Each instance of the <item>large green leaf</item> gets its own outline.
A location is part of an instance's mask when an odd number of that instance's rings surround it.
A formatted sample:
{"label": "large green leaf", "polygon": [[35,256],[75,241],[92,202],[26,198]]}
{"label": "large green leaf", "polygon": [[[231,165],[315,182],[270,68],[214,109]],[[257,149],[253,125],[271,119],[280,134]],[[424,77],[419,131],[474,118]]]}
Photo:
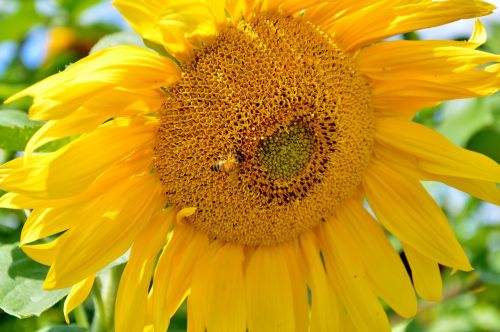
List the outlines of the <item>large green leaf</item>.
{"label": "large green leaf", "polygon": [[42,123],[29,120],[27,114],[23,112],[15,110],[2,110],[0,113],[0,148],[13,151],[22,151],[33,134],[41,127]]}
{"label": "large green leaf", "polygon": [[42,288],[43,280],[48,270],[46,266],[41,265],[29,259],[16,244],[0,245],[0,308],[9,314],[20,318],[38,315],[55,304],[68,294],[69,289],[50,291],[44,291]]}

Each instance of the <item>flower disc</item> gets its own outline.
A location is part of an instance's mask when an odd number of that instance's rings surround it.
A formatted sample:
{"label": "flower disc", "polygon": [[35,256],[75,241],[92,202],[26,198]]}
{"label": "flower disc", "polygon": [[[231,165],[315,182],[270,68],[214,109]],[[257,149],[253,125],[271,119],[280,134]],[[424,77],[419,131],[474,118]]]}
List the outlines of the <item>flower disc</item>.
{"label": "flower disc", "polygon": [[189,223],[215,238],[245,245],[273,244],[292,239],[313,227],[333,213],[346,198],[351,197],[360,183],[365,167],[370,159],[373,145],[373,116],[369,84],[357,71],[348,55],[344,54],[331,38],[312,25],[298,18],[269,15],[260,15],[249,21],[227,26],[214,40],[195,52],[191,60],[183,64],[184,72],[180,81],[166,92],[167,96],[161,114],[161,124],[155,149],[155,165],[165,189],[168,203],[181,207],[192,206],[197,208],[196,213],[187,219]]}

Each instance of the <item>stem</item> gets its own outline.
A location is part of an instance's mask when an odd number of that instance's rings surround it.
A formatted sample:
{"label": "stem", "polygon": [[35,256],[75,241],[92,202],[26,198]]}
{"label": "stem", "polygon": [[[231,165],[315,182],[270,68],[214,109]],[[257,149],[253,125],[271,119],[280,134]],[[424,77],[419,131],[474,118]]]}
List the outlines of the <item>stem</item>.
{"label": "stem", "polygon": [[78,325],[87,329],[90,327],[88,319],[87,314],[82,304],[76,308],[75,307],[74,314],[76,322]]}
{"label": "stem", "polygon": [[95,311],[91,329],[91,332],[108,332],[107,328],[106,317],[106,310],[105,306],[101,292],[102,288],[102,284],[100,278],[96,278],[92,292],[94,301]]}
{"label": "stem", "polygon": [[104,300],[106,311],[107,325],[108,331],[114,331],[114,317],[115,305],[119,282],[124,268],[124,264],[120,264],[111,268],[106,275],[106,285],[102,292]]}
{"label": "stem", "polygon": [[114,315],[116,295],[117,295],[119,281],[124,267],[123,263],[122,265],[118,265],[111,268],[97,278],[95,282],[93,290],[95,310],[94,318],[92,324],[91,332],[112,332],[114,329]]}

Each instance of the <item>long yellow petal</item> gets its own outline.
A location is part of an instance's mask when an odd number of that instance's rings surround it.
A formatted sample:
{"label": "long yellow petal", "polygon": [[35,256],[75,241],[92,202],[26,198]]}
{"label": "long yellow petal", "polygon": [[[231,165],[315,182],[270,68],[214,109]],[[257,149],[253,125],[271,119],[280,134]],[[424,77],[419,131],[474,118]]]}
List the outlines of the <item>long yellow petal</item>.
{"label": "long yellow petal", "polygon": [[206,327],[208,331],[232,332],[246,332],[246,315],[245,300],[246,296],[244,287],[243,268],[245,257],[244,251],[242,246],[229,244],[223,245],[219,241],[215,241],[210,246],[205,255],[201,256],[194,270],[191,285],[191,292],[189,299],[193,311],[202,311],[195,316],[202,317],[202,321],[206,321]]}
{"label": "long yellow petal", "polygon": [[444,214],[436,203],[429,195],[416,178],[398,173],[374,158],[371,165],[367,169],[363,184],[368,200],[379,221],[393,234],[402,241],[407,243],[429,258],[444,265],[457,268],[461,270],[470,271],[471,267],[466,255],[457,240]]}
{"label": "long yellow petal", "polygon": [[381,81],[403,79],[408,77],[439,81],[440,75],[445,75],[451,72],[464,75],[469,71],[487,63],[500,61],[500,55],[493,54],[471,49],[467,42],[425,40],[421,41],[405,40],[399,40],[380,43],[362,49],[356,57],[357,64],[364,75],[372,79]]}
{"label": "long yellow petal", "polygon": [[434,105],[448,99],[466,98],[489,95],[494,93],[500,89],[500,73],[480,66],[500,61],[500,56],[480,51],[474,49],[485,39],[483,26],[478,22],[470,42],[444,41],[414,41],[402,40],[379,43],[363,49],[357,54],[356,59],[361,72],[373,81],[374,106],[377,111],[386,114],[401,115],[414,113],[420,108]]}
{"label": "long yellow petal", "polygon": [[325,269],[320,257],[320,248],[315,237],[312,233],[306,233],[300,239],[300,243],[307,265],[309,284],[311,292],[311,332],[330,331],[338,331],[339,310],[337,301],[333,294],[333,290],[327,277]]}
{"label": "long yellow petal", "polygon": [[348,315],[357,331],[367,332],[376,331],[390,331],[390,326],[385,313],[380,303],[371,288],[363,267],[359,254],[359,250],[349,238],[349,234],[345,228],[340,225],[342,221],[333,218],[329,218],[322,226],[318,233],[323,242],[322,246],[326,268],[332,285],[344,305]]}
{"label": "long yellow petal", "polygon": [[490,202],[497,205],[500,205],[500,188],[494,183],[486,181],[466,179],[461,178],[441,176],[435,175],[430,175],[426,179],[442,182],[455,188],[459,190],[467,193],[482,200]]}
{"label": "long yellow petal", "polygon": [[25,223],[22,230],[20,244],[23,245],[64,231],[75,225],[75,218],[73,218],[73,214],[79,214],[85,211],[86,205],[82,206],[76,206],[72,208],[58,208],[36,209],[30,214]]}
{"label": "long yellow petal", "polygon": [[298,240],[293,240],[283,245],[287,255],[285,256],[290,273],[294,308],[294,316],[296,331],[307,331],[309,327],[309,311],[308,291],[306,279],[306,271],[303,270],[306,263],[300,248]]}
{"label": "long yellow petal", "polygon": [[398,172],[407,173],[411,176],[422,180],[437,181],[442,182],[448,185],[456,188],[480,199],[491,202],[500,206],[500,190],[495,183],[487,181],[481,180],[462,178],[450,176],[437,175],[424,171],[418,167],[418,159],[414,157],[409,156],[398,151],[393,148],[376,144],[375,149],[375,156],[384,163],[389,164],[398,169]]}
{"label": "long yellow petal", "polygon": [[[129,102],[151,97],[154,92],[159,107],[162,101],[162,95],[159,88],[170,85],[180,79],[180,69],[171,61],[149,50],[134,46],[118,46],[105,49],[90,55],[71,65],[64,71],[45,79],[7,99],[6,103],[25,96],[30,96],[34,98],[30,111],[30,118],[37,120],[59,119],[77,110],[83,105],[115,105],[115,110],[119,111],[129,106]],[[136,94],[136,99],[128,98],[119,98],[121,94],[116,92],[116,88]],[[93,112],[99,113],[99,109],[94,109]]]}
{"label": "long yellow petal", "polygon": [[278,246],[261,246],[256,248],[252,255],[249,259],[245,276],[245,283],[247,298],[247,304],[248,326],[249,331],[270,332],[291,332],[295,331],[294,314],[291,279],[286,263],[286,252]]}
{"label": "long yellow petal", "polygon": [[[153,159],[152,150],[148,150],[135,153],[126,159],[114,165],[99,175],[86,191],[78,195],[67,198],[59,199],[37,199],[18,193],[7,193],[0,198],[0,207],[15,209],[31,209],[68,206],[93,200],[119,183],[123,182],[131,176],[143,173],[149,170]],[[20,166],[24,162],[23,158],[16,159]],[[34,163],[35,167],[41,166]],[[39,179],[35,179],[34,182],[39,181]]]}
{"label": "long yellow petal", "polygon": [[[150,90],[151,95],[147,96],[143,94],[115,89],[112,98],[93,98],[86,102],[75,111],[60,119],[55,120],[51,120],[35,133],[26,145],[25,152],[28,156],[37,149],[47,143],[65,137],[79,135],[93,130],[106,121],[114,117],[127,116],[142,114],[152,113],[157,111],[162,100],[158,92],[154,90]],[[118,106],[117,102],[123,104]]]}
{"label": "long yellow petal", "polygon": [[69,313],[74,309],[83,303],[88,296],[92,288],[95,279],[95,275],[92,275],[74,285],[71,289],[65,300],[64,305],[64,315],[66,323],[69,324],[70,322],[69,317]]}
{"label": "long yellow petal", "polygon": [[410,245],[403,243],[404,251],[410,265],[412,273],[412,277],[415,288],[418,294],[425,300],[439,302],[442,296],[442,284],[439,266],[436,262],[420,254],[417,250],[413,249]]}
{"label": "long yellow petal", "polygon": [[[171,226],[174,220],[174,210],[170,208],[155,215],[147,226],[138,236],[132,247],[129,260],[123,272],[120,282],[116,299],[115,314],[115,330],[118,332],[142,332],[146,322],[147,298],[153,270],[156,258],[166,239],[167,233]],[[134,316],[133,321],[127,318]]]}
{"label": "long yellow petal", "polygon": [[[437,105],[444,100],[477,97],[479,94],[464,86],[450,84],[449,82],[434,82],[422,80],[416,80],[407,78],[395,81],[381,81],[373,84],[373,105],[374,109],[380,116],[389,117],[393,116],[411,118],[415,113],[423,108]],[[488,73],[481,73],[484,75],[482,78],[484,82],[492,82],[491,77]],[[476,82],[482,80],[479,77]]]}
{"label": "long yellow petal", "polygon": [[[93,273],[98,271],[124,253],[129,248],[139,232],[147,225],[152,215],[164,205],[161,184],[154,174],[148,174],[128,180],[122,185],[107,193],[94,203],[93,209],[86,214],[73,216],[77,221],[73,227],[58,238],[60,247],[48,273],[44,285],[45,289],[54,289],[67,287]],[[122,197],[118,201],[116,197]]]}
{"label": "long yellow petal", "polygon": [[32,156],[24,161],[22,168],[19,161],[14,160],[1,166],[0,171],[5,170],[5,175],[0,174],[0,187],[18,193],[27,195],[34,198],[49,198],[53,199],[73,196],[84,192],[98,176],[108,168],[137,151],[151,149],[156,135],[157,121],[131,123],[125,126],[108,124],[91,133],[84,135],[56,152],[44,155]]}
{"label": "long yellow petal", "polygon": [[373,285],[374,291],[389,305],[400,315],[407,318],[415,315],[417,311],[417,302],[411,281],[399,256],[391,245],[387,237],[379,225],[361,205],[353,200],[349,200],[342,209],[339,210],[338,217],[342,222],[339,226],[346,227],[351,234],[353,242],[359,244],[362,261],[366,268],[367,277]]}
{"label": "long yellow petal", "polygon": [[198,259],[208,248],[208,239],[206,235],[202,233],[194,231],[193,227],[179,224],[175,227],[171,238],[165,247],[158,261],[154,275],[152,304],[153,312],[153,319],[155,331],[165,331],[169,324],[170,319],[187,295],[190,285],[192,273],[195,263]]}
{"label": "long yellow petal", "polygon": [[423,170],[430,173],[440,175],[474,179],[495,182],[500,182],[500,166],[496,162],[481,154],[463,149],[455,145],[442,136],[431,129],[421,125],[405,120],[389,118],[379,118],[376,123],[376,128],[375,139],[383,146],[387,146],[399,150],[400,152],[418,160],[418,166]]}
{"label": "long yellow petal", "polygon": [[353,51],[361,47],[394,35],[445,24],[461,19],[471,18],[490,14],[495,7],[487,2],[476,0],[454,0],[442,1],[424,0],[420,1],[404,0],[387,0],[377,2],[346,15],[335,21],[324,29],[334,35],[336,40],[346,51]]}

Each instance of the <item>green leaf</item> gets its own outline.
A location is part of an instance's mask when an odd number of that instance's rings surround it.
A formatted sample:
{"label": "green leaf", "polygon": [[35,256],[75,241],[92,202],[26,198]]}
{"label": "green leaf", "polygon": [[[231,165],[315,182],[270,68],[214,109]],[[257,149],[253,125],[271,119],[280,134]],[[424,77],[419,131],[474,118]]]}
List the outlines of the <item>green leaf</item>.
{"label": "green leaf", "polygon": [[35,315],[38,316],[44,311],[51,307],[68,294],[69,289],[58,290],[54,291],[44,291],[42,288],[43,280],[49,268],[39,264],[29,259],[16,244],[0,245],[0,308],[9,314],[21,318],[27,317]]}
{"label": "green leaf", "polygon": [[146,47],[145,46],[141,37],[133,32],[126,31],[124,32],[119,32],[110,34],[105,36],[98,41],[91,49],[90,54],[92,54],[106,48],[122,45],[133,45],[142,47]]}
{"label": "green leaf", "polygon": [[37,332],[86,332],[87,330],[88,329],[75,325],[59,325],[57,326],[52,326],[43,328],[36,331]]}
{"label": "green leaf", "polygon": [[13,151],[22,151],[31,137],[42,125],[42,123],[29,120],[27,114],[21,111],[13,110],[2,110],[0,113],[0,148]]}
{"label": "green leaf", "polygon": [[500,131],[495,128],[491,127],[490,128],[486,128],[478,132],[468,141],[467,146],[468,149],[484,154],[493,159],[500,164]]}

